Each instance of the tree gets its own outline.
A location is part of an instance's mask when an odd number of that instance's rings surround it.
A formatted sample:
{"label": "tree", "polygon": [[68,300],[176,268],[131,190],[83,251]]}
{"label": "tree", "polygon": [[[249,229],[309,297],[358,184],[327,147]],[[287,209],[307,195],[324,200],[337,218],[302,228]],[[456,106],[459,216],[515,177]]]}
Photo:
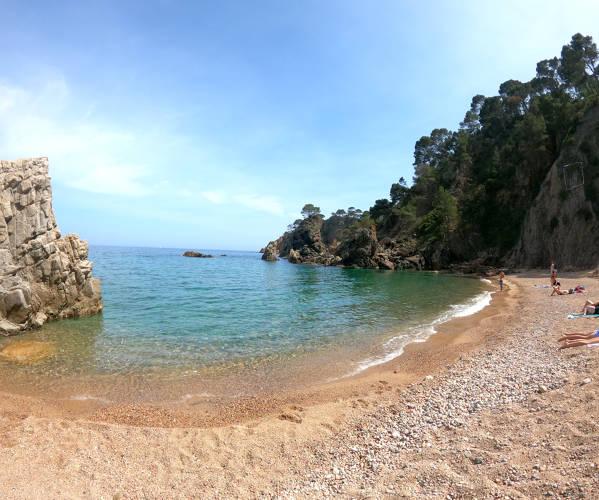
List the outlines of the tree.
{"label": "tree", "polygon": [[407,196],[409,192],[409,188],[407,188],[405,179],[402,176],[397,183],[392,184],[390,191],[391,204],[397,206],[402,205]]}
{"label": "tree", "polygon": [[287,227],[288,231],[291,232],[295,230],[299,225],[302,221],[302,219],[296,219],[293,224],[289,224]]}
{"label": "tree", "polygon": [[558,70],[559,75],[568,86],[573,88],[580,93],[590,93],[597,94],[599,90],[599,69],[597,62],[599,56],[596,45],[590,36],[584,36],[578,33],[573,36],[569,45],[563,46],[561,54],[560,64]]}
{"label": "tree", "polygon": [[312,217],[316,215],[320,215],[320,207],[317,207],[312,204],[306,204],[302,209],[301,213],[304,219],[306,219]]}
{"label": "tree", "polygon": [[376,220],[385,216],[388,215],[393,205],[388,199],[379,199],[375,201],[374,206],[370,208],[370,215],[372,219]]}
{"label": "tree", "polygon": [[359,219],[362,215],[362,211],[361,209],[357,209],[354,207],[349,207],[347,211],[347,216],[351,218]]}

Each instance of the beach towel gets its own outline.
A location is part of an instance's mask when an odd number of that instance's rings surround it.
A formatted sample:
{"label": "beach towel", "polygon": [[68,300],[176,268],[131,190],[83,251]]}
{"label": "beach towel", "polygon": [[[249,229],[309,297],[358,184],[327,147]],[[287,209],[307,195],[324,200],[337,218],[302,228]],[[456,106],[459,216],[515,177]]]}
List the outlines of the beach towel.
{"label": "beach towel", "polygon": [[588,344],[588,348],[590,348],[599,347],[599,343],[594,343],[596,344]]}
{"label": "beach towel", "polygon": [[551,285],[541,284],[535,284],[537,285],[532,285],[533,288],[551,288]]}
{"label": "beach towel", "polygon": [[568,319],[583,318],[599,318],[599,314],[585,314],[587,315],[579,314],[571,314],[567,316]]}

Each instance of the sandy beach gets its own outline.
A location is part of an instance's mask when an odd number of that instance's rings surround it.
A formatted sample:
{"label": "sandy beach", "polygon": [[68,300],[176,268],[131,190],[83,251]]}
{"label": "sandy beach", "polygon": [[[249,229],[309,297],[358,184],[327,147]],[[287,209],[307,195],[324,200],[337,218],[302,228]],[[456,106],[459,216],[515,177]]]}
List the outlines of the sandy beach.
{"label": "sandy beach", "polygon": [[516,498],[594,498],[599,483],[597,376],[599,349],[581,347],[560,351],[556,340],[563,332],[590,331],[599,328],[599,319],[566,319],[568,313],[580,309],[586,298],[599,298],[599,281],[584,274],[559,276],[564,289],[582,282],[590,293],[550,297],[550,289],[532,287],[549,281],[543,273],[530,273],[507,276],[507,290],[495,294],[491,305],[479,313],[444,324],[428,342],[409,345],[401,357],[353,377],[297,391],[267,395],[205,408],[193,401],[180,407],[98,406],[83,414],[80,409],[54,405],[39,399],[2,393],[0,408],[0,490],[4,498]]}

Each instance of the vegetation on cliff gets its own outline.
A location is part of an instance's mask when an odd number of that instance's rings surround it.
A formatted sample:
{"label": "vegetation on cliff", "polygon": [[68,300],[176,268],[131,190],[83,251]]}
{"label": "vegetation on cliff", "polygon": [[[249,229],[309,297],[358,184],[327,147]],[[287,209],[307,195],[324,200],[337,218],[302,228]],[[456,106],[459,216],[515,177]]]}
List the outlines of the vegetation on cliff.
{"label": "vegetation on cliff", "polygon": [[[423,255],[428,267],[444,267],[457,262],[473,261],[493,265],[501,263],[519,241],[523,222],[553,164],[575,140],[575,133],[584,116],[599,105],[599,53],[591,37],[577,34],[562,49],[560,56],[538,62],[534,79],[527,82],[508,80],[501,84],[498,96],[475,95],[458,130],[436,129],[415,143],[413,184],[409,187],[403,178],[391,185],[389,199],[377,199],[369,211],[339,210],[324,220],[317,206],[305,205],[303,213],[304,219],[295,222],[283,238],[283,255],[291,249],[297,250],[298,233],[305,232],[306,220],[319,219],[320,237],[314,251],[321,252],[320,244],[330,250],[356,239],[356,232],[369,227],[376,235],[379,252],[390,247],[402,249],[402,257],[417,253]],[[599,172],[599,158],[581,146],[584,158],[574,155],[573,162],[579,160],[584,178],[590,180],[584,185],[585,198],[592,202],[593,212],[599,208],[599,192],[593,181]]]}

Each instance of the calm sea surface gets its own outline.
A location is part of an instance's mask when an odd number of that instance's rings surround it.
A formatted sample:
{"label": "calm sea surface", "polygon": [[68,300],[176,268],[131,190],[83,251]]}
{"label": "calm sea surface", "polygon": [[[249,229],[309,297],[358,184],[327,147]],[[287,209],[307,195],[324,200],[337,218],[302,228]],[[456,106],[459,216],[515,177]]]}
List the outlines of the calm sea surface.
{"label": "calm sea surface", "polygon": [[[435,273],[362,270],[293,265],[284,260],[274,263],[262,261],[259,253],[212,250],[201,250],[216,256],[212,259],[182,258],[183,249],[134,248],[97,246],[90,248],[90,258],[94,263],[94,276],[101,279],[105,310],[95,317],[50,322],[41,329],[21,336],[18,340],[41,340],[55,344],[58,354],[38,364],[19,366],[2,363],[4,381],[22,389],[35,384],[38,390],[49,390],[85,380],[88,394],[91,381],[98,381],[98,387],[113,387],[116,380],[165,381],[190,377],[209,379],[219,374],[235,371],[256,373],[292,360],[297,366],[312,359],[343,359],[343,363],[333,363],[322,370],[322,377],[344,376],[397,356],[408,342],[426,338],[440,322],[477,311],[490,302],[489,285],[480,280]],[[0,339],[1,348],[16,339]]]}

